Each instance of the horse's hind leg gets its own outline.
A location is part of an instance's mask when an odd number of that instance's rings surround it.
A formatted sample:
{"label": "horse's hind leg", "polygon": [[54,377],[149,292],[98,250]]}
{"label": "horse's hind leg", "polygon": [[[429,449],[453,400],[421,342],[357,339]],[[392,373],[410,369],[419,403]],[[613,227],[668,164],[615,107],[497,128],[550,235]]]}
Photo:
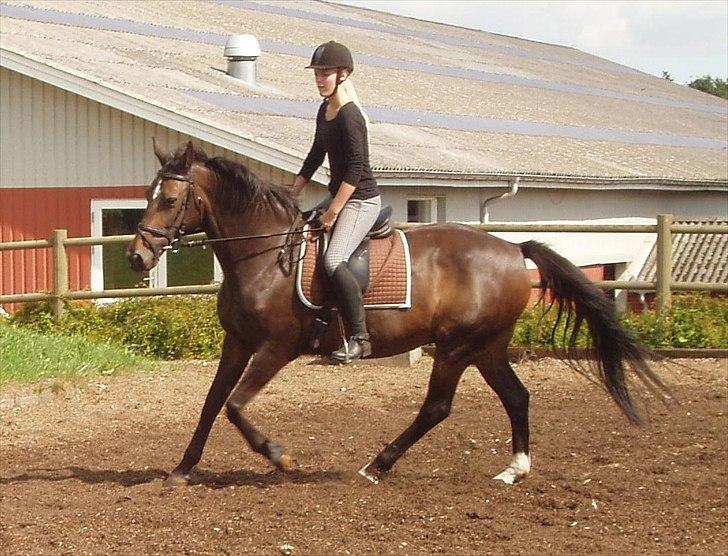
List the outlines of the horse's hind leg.
{"label": "horse's hind leg", "polygon": [[503,343],[502,338],[491,342],[487,349],[476,360],[476,365],[484,379],[499,397],[509,417],[512,430],[512,444],[513,456],[510,464],[505,470],[493,478],[504,482],[508,484],[512,484],[526,477],[530,471],[528,410],[529,402],[529,394],[527,390],[517,377],[508,360],[507,353],[507,340]]}
{"label": "horse's hind leg", "polygon": [[462,361],[443,353],[438,346],[436,353],[427,393],[425,400],[414,422],[401,434],[378,454],[375,459],[358,472],[372,482],[377,483],[381,475],[390,470],[396,461],[414,444],[429,431],[449,415],[453,399],[457,385],[467,365]]}
{"label": "horse's hind leg", "polygon": [[188,484],[190,472],[200,460],[203,449],[214,421],[221,409],[223,404],[238,381],[253,352],[245,347],[233,336],[226,334],[224,342],[221,357],[216,375],[208,392],[197,427],[180,463],[171,473],[165,481],[165,486],[180,486]]}
{"label": "horse's hind leg", "polygon": [[253,426],[243,415],[243,410],[247,404],[275,375],[279,370],[292,359],[281,354],[286,350],[280,346],[267,345],[257,352],[249,368],[244,375],[239,385],[235,388],[226,405],[228,419],[237,427],[250,446],[252,450],[264,456],[280,469],[287,470],[293,466],[293,460],[285,453],[285,449],[282,445],[271,441]]}

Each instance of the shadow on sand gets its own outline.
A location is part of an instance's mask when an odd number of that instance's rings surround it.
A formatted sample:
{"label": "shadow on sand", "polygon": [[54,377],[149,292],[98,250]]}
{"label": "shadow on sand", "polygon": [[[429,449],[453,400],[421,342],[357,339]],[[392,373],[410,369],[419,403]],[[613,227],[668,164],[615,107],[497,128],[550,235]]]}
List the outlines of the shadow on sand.
{"label": "shadow on sand", "polygon": [[[8,477],[0,477],[0,485],[10,485],[28,482],[57,482],[69,480],[77,480],[89,484],[101,484],[114,483],[127,488],[167,478],[167,472],[160,469],[130,470],[114,470],[90,469],[74,466],[53,469],[47,468],[38,468],[19,475]],[[285,472],[275,470],[265,473],[242,470],[222,472],[215,472],[202,469],[194,472],[191,477],[190,486],[199,485],[214,489],[232,486],[251,486],[261,488],[284,483],[301,484],[343,481],[346,475],[338,471],[306,471],[296,470]]]}

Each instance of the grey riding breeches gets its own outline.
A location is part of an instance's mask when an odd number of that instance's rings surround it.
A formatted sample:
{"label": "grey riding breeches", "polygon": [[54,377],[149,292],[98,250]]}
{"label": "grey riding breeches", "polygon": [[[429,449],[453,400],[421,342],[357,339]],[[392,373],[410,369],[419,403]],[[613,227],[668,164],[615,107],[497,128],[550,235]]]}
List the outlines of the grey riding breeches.
{"label": "grey riding breeches", "polygon": [[381,208],[381,197],[377,196],[366,200],[349,200],[340,213],[335,223],[324,259],[326,273],[331,276],[341,262],[348,262],[349,258],[375,223]]}

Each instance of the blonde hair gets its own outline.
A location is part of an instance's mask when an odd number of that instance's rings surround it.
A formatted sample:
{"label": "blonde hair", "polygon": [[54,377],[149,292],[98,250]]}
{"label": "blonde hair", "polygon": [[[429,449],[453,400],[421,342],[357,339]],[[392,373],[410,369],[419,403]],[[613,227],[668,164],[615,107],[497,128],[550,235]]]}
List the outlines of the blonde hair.
{"label": "blonde hair", "polygon": [[353,83],[350,77],[338,85],[343,88],[346,95],[348,95],[361,112],[365,121],[367,127],[367,131],[369,130],[370,120],[359,99],[357,94]]}

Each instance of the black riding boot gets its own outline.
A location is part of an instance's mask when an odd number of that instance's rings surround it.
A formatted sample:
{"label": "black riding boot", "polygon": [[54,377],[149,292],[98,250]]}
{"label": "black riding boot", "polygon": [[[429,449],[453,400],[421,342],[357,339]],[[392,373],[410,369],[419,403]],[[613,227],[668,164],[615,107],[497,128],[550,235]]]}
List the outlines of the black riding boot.
{"label": "black riding boot", "polygon": [[371,355],[371,345],[366,325],[361,289],[359,284],[349,269],[347,263],[343,262],[336,269],[331,280],[334,287],[345,322],[348,326],[350,338],[349,342],[340,349],[332,353],[332,358],[347,362]]}

